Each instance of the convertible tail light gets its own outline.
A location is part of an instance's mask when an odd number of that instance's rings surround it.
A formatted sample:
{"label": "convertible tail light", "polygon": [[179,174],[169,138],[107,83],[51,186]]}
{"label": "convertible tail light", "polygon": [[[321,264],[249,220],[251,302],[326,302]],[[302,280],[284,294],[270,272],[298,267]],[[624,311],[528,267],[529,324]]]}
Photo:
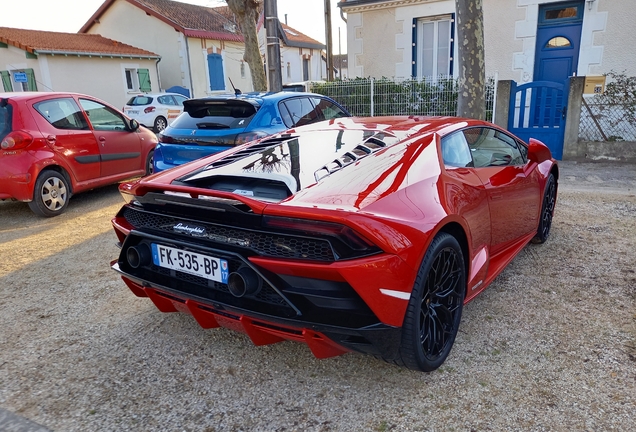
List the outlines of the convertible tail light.
{"label": "convertible tail light", "polygon": [[335,223],[309,220],[275,217],[265,216],[262,223],[264,227],[287,231],[299,232],[305,235],[319,235],[335,237],[352,249],[359,251],[368,251],[378,248],[363,236],[347,226]]}
{"label": "convertible tail light", "polygon": [[250,132],[238,134],[235,139],[235,145],[239,145],[261,138],[267,136],[267,134],[266,133],[257,131],[258,132]]}
{"label": "convertible tail light", "polygon": [[33,137],[26,132],[22,131],[16,131],[10,133],[4,138],[0,144],[0,148],[4,150],[13,150],[25,148],[33,142]]}
{"label": "convertible tail light", "polygon": [[154,112],[156,108],[153,106],[149,106],[144,109],[144,113],[148,114],[149,113]]}

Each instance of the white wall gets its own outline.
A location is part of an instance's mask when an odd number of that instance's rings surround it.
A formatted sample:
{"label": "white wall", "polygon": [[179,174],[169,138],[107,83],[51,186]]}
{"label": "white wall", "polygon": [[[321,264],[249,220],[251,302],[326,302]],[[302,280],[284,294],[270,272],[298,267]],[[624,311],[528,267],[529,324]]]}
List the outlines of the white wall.
{"label": "white wall", "polygon": [[58,91],[82,93],[99,98],[121,109],[131,95],[139,93],[138,89],[129,92],[126,85],[125,68],[139,69],[149,69],[152,91],[158,91],[158,79],[156,69],[156,60],[99,57],[55,55],[40,54],[37,59],[26,59],[25,51],[12,46],[6,48],[0,48],[0,70],[10,70],[32,68],[35,75],[38,91]]}
{"label": "white wall", "polygon": [[[99,23],[95,23],[88,32],[94,34],[98,34],[160,55],[159,71],[161,82],[161,88],[165,89],[175,85],[191,88],[191,82],[187,60],[190,49],[183,34],[177,31],[171,26],[154,17],[148,15],[142,10],[123,0],[116,0],[100,18]],[[200,47],[196,46],[192,48],[196,50]]]}

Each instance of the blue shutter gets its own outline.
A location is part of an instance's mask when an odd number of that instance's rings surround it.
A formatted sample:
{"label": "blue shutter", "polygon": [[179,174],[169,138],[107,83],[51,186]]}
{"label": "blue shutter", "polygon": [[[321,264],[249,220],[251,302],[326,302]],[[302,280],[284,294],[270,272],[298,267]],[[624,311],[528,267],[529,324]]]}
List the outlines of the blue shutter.
{"label": "blue shutter", "polygon": [[210,81],[210,90],[225,90],[225,84],[223,72],[223,62],[221,54],[208,54],[207,58],[208,64],[209,73]]}
{"label": "blue shutter", "polygon": [[413,18],[412,23],[412,77],[417,79],[417,48],[418,50],[417,43],[417,26],[418,22],[417,18]]}

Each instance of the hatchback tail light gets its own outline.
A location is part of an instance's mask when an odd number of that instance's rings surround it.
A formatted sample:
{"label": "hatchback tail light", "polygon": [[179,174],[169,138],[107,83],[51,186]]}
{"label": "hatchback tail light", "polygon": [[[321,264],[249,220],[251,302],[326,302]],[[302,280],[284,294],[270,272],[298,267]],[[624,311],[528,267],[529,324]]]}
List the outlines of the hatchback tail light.
{"label": "hatchback tail light", "polygon": [[158,141],[161,143],[174,143],[176,142],[173,137],[164,135],[162,134],[157,134],[158,138]]}
{"label": "hatchback tail light", "polygon": [[22,131],[14,131],[5,136],[5,137],[0,144],[0,148],[4,150],[13,150],[25,148],[33,142],[33,137],[26,132]]}
{"label": "hatchback tail light", "polygon": [[149,113],[154,112],[156,108],[153,106],[149,106],[144,109],[144,113],[148,114]]}
{"label": "hatchback tail light", "polygon": [[235,145],[239,145],[267,136],[267,134],[266,133],[257,131],[258,132],[250,132],[238,134],[235,139]]}

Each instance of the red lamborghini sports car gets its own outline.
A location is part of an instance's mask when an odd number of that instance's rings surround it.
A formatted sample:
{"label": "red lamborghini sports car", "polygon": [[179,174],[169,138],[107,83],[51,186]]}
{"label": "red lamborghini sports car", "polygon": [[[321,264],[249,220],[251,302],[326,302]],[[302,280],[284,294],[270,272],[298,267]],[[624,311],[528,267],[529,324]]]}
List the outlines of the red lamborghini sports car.
{"label": "red lamborghini sports car", "polygon": [[122,249],[118,259],[110,264],[136,296],[149,298],[161,312],[189,312],[203,328],[226,327],[246,333],[256,346],[289,340],[305,342],[316,357],[324,358],[352,351],[367,353],[415,370],[432,371],[442,364],[452,348],[460,322],[463,306],[481,292],[530,241],[544,242],[549,235],[557,194],[558,166],[545,145],[533,139],[527,144],[491,123],[461,118],[376,117],[372,118],[341,118],[297,128],[234,148],[119,187],[126,203],[112,221]]}

